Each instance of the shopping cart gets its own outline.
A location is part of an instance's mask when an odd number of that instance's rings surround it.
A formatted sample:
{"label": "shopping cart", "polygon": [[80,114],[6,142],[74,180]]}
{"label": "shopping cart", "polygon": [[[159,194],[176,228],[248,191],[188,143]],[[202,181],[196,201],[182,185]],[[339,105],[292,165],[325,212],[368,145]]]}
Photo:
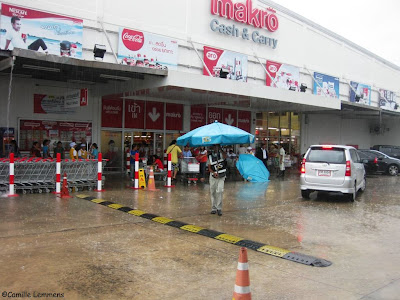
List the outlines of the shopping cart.
{"label": "shopping cart", "polygon": [[1,192],[5,192],[8,190],[9,184],[9,160],[7,159],[1,158],[0,161],[0,190]]}
{"label": "shopping cart", "polygon": [[[66,159],[61,162],[61,166],[62,174],[66,173],[68,181],[68,187],[70,191],[74,190],[75,192],[87,188],[88,190],[92,190],[96,188],[97,184],[97,179],[98,173],[97,166],[98,160],[86,159],[70,160]],[[103,162],[103,171],[105,165]],[[104,180],[102,180],[102,184],[104,185]]]}
{"label": "shopping cart", "polygon": [[193,182],[194,183],[196,184],[198,180],[198,175],[200,172],[200,164],[195,157],[185,157],[180,159],[180,172],[182,176],[180,181],[186,182],[189,184]]}

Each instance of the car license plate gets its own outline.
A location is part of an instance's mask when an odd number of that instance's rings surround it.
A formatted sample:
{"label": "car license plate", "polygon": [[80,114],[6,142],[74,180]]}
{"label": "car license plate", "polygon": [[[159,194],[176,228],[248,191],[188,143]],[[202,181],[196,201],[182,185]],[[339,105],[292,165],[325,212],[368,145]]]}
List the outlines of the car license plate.
{"label": "car license plate", "polygon": [[331,171],[329,170],[318,170],[317,173],[318,176],[322,176],[329,177],[331,176]]}

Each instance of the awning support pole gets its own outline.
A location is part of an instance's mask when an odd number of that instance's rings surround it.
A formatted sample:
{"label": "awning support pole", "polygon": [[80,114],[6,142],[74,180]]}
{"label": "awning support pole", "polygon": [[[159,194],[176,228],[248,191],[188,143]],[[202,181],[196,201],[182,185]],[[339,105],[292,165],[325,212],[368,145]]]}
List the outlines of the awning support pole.
{"label": "awning support pole", "polygon": [[266,74],[271,80],[276,87],[276,82],[274,78],[270,75],[266,68],[262,63],[256,54],[254,52],[254,56],[257,60],[264,70]]}
{"label": "awning support pole", "polygon": [[189,44],[190,42],[192,46],[199,58],[201,60],[204,67],[207,71],[209,75],[209,76],[213,77],[213,76],[205,63],[202,57],[201,57],[194,44],[193,41],[192,42],[189,38],[188,42],[189,40]]}
{"label": "awning support pole", "polygon": [[118,59],[116,54],[114,50],[113,49],[110,39],[104,27],[103,21],[102,20],[98,20],[98,22],[99,22],[106,37],[110,48],[114,56],[116,63],[118,63]]}

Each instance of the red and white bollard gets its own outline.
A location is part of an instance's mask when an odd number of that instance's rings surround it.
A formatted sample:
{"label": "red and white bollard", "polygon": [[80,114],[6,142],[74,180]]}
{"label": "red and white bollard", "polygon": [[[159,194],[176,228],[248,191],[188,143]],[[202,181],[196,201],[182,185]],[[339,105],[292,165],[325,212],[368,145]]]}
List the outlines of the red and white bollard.
{"label": "red and white bollard", "polygon": [[11,197],[16,197],[19,195],[15,194],[14,177],[14,153],[11,153],[9,159],[10,163],[9,164],[9,194],[6,196]]}
{"label": "red and white bollard", "polygon": [[132,189],[137,190],[139,189],[139,153],[136,153],[135,156],[135,173],[134,184],[132,188]]}
{"label": "red and white bollard", "polygon": [[57,153],[56,160],[56,188],[55,192],[52,193],[56,194],[61,194],[61,154],[59,153]]}
{"label": "red and white bollard", "polygon": [[165,187],[174,187],[174,185],[172,185],[172,166],[171,157],[171,153],[169,153],[168,156],[168,167],[167,184],[166,183]]}
{"label": "red and white bollard", "polygon": [[98,156],[98,172],[97,189],[95,191],[99,192],[103,192],[104,190],[102,188],[102,153],[99,153]]}
{"label": "red and white bollard", "polygon": [[130,174],[130,150],[128,150],[128,152],[126,154],[126,174]]}

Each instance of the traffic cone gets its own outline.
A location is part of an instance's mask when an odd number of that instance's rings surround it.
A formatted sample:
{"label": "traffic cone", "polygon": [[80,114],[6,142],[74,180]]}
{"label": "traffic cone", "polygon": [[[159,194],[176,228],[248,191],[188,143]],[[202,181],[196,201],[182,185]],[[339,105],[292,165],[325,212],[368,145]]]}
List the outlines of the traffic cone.
{"label": "traffic cone", "polygon": [[150,167],[150,172],[148,181],[148,185],[147,190],[150,191],[157,191],[156,187],[155,186],[155,182],[153,168],[154,167]]}
{"label": "traffic cone", "polygon": [[243,247],[240,250],[235,284],[233,296],[233,300],[251,300],[250,282],[248,266],[247,249]]}
{"label": "traffic cone", "polygon": [[61,198],[72,198],[69,194],[67,180],[67,175],[68,174],[64,173],[63,181],[63,185],[61,191]]}

